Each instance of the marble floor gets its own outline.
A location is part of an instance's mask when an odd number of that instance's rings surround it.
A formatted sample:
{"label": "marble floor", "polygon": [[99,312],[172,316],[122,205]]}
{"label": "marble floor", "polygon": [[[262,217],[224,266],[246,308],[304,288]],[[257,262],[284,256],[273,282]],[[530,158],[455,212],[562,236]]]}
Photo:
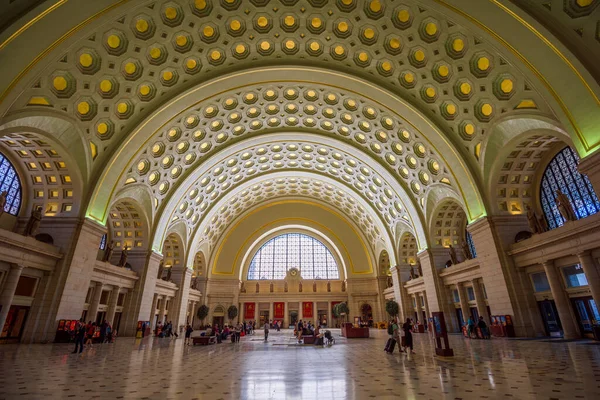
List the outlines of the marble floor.
{"label": "marble floor", "polygon": [[459,336],[451,336],[450,341],[455,353],[455,358],[440,360],[433,355],[433,346],[426,334],[415,334],[415,354],[410,356],[396,352],[390,356],[382,351],[387,338],[386,331],[373,331],[370,339],[344,339],[334,330],[337,342],[333,347],[297,346],[289,331],[271,332],[268,343],[264,343],[259,334],[243,338],[240,344],[225,343],[208,346],[186,346],[183,339],[119,338],[115,344],[96,345],[80,354],[71,354],[73,346],[64,344],[0,345],[0,399],[147,399],[346,399],[593,399],[600,399],[600,346],[583,342],[553,343],[536,340],[466,340]]}

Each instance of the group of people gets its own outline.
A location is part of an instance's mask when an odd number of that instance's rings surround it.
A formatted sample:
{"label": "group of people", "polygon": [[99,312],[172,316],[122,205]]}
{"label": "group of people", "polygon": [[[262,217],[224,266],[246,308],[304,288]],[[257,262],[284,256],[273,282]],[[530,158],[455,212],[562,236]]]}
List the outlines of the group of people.
{"label": "group of people", "polygon": [[478,321],[476,325],[474,319],[472,316],[470,316],[467,323],[467,335],[470,339],[474,337],[476,338],[478,337],[477,332],[477,328],[479,328],[481,335],[483,339],[489,339],[490,337],[489,331],[487,325],[482,316],[480,316]]}
{"label": "group of people", "polygon": [[83,352],[84,346],[90,349],[93,345],[94,337],[97,331],[99,331],[98,342],[102,344],[105,343],[112,343],[116,335],[111,326],[105,319],[99,326],[94,322],[90,321],[86,324],[84,320],[80,318],[73,332],[75,343],[75,350],[71,353],[79,353]]}
{"label": "group of people", "polygon": [[176,330],[173,329],[173,326],[171,321],[167,321],[163,324],[162,322],[158,322],[155,329],[155,335],[159,337],[159,338],[170,337],[168,338],[173,337],[178,338],[179,335],[177,334]]}
{"label": "group of people", "polygon": [[399,352],[406,353],[410,350],[410,353],[414,354],[413,347],[413,340],[412,333],[414,325],[410,318],[407,318],[405,323],[401,324],[400,323],[396,317],[388,323],[388,333],[390,337],[384,350],[389,354],[392,354],[396,344],[399,343]]}

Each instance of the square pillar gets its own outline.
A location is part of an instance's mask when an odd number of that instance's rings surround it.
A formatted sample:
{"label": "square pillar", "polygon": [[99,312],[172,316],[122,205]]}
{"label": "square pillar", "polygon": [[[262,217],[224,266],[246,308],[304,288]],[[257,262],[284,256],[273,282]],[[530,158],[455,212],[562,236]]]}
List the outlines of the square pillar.
{"label": "square pillar", "polygon": [[560,319],[565,339],[572,339],[581,337],[578,325],[573,314],[569,299],[563,285],[563,281],[556,268],[552,260],[548,260],[543,262],[544,269],[546,274]]}
{"label": "square pillar", "polygon": [[110,296],[110,297],[108,305],[106,317],[106,321],[111,325],[111,328],[113,326],[114,318],[116,312],[116,308],[119,295],[121,287],[117,286],[113,286]]}
{"label": "square pillar", "polygon": [[0,305],[2,308],[0,312],[0,330],[2,330],[5,324],[8,313],[14,298],[15,291],[22,272],[24,268],[24,265],[11,264],[10,269],[6,278],[2,292],[0,292]]}
{"label": "square pillar", "polygon": [[399,306],[399,315],[400,321],[404,322],[409,315],[409,311],[412,306],[410,303],[410,299],[406,291],[402,277],[401,271],[399,266],[395,266],[390,268],[392,275],[394,294],[395,299]]}
{"label": "square pillar", "polygon": [[486,324],[490,325],[490,317],[488,314],[484,296],[479,279],[473,279],[472,282],[475,297],[476,305],[479,316],[484,317]]}
{"label": "square pillar", "polygon": [[585,275],[593,298],[597,306],[600,306],[600,273],[596,264],[589,251],[588,251],[577,254],[579,259]]}
{"label": "square pillar", "polygon": [[87,317],[87,320],[94,322],[96,321],[99,304],[103,290],[103,283],[95,283],[92,300],[89,306]]}
{"label": "square pillar", "polygon": [[491,217],[483,217],[467,226],[467,230],[471,233],[475,245],[481,273],[486,288],[489,305],[493,315],[512,315],[516,336],[525,336],[534,337],[537,331],[536,327],[537,323],[541,323],[539,312],[535,313],[529,309],[531,305],[527,298],[527,292],[528,288],[524,287],[514,264],[512,257],[508,255],[508,251],[513,243],[517,233],[524,230],[529,230],[526,217],[522,215],[515,215],[511,216]]}
{"label": "square pillar", "polygon": [[131,294],[131,300],[129,305],[129,309],[125,323],[122,329],[124,336],[135,336],[138,321],[147,321],[150,314],[154,296],[159,266],[162,256],[152,251],[147,255],[146,262],[146,267],[139,271],[139,278]]}
{"label": "square pillar", "polygon": [[154,295],[152,305],[150,313],[150,320],[151,328],[153,331],[156,327],[156,309],[158,305],[159,295],[155,294]]}
{"label": "square pillar", "polygon": [[[173,329],[179,331],[179,327],[185,324],[185,318],[186,318],[189,295],[190,285],[192,272],[190,268],[185,268],[181,273],[181,275],[176,282],[179,287],[174,302],[172,310],[172,316],[170,313],[170,319],[173,324]],[[175,277],[175,270],[173,274]]]}
{"label": "square pillar", "polygon": [[[460,304],[463,316],[463,323],[466,324],[468,323],[468,320],[471,315],[466,290],[464,283],[460,282],[462,283],[457,284],[457,289],[459,294]],[[461,326],[459,330],[463,328]],[[459,323],[460,325],[460,320]]]}

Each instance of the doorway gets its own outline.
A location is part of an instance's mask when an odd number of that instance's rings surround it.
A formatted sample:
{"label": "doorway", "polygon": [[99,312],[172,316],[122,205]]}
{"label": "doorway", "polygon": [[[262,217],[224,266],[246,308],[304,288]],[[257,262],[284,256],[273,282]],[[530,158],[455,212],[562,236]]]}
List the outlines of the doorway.
{"label": "doorway", "polygon": [[545,300],[543,301],[539,301],[538,303],[540,311],[545,327],[547,335],[553,337],[558,337],[562,336],[560,320],[556,308],[554,300]]}
{"label": "doorway", "polygon": [[219,327],[223,327],[224,325],[224,316],[214,316],[213,319],[213,326],[217,325],[218,323]]}
{"label": "doorway", "polygon": [[462,309],[460,308],[456,308],[456,312],[457,320],[459,323],[459,331],[465,324],[465,322],[463,316]]}
{"label": "doorway", "polygon": [[21,306],[11,305],[4,326],[0,335],[0,339],[4,340],[13,341],[18,341],[22,334],[27,318],[30,308],[29,306]]}
{"label": "doorway", "polygon": [[289,315],[288,313],[289,321],[290,321],[289,324],[290,328],[296,326],[298,322],[298,310],[289,310]]}
{"label": "doorway", "polygon": [[587,296],[585,297],[580,297],[571,299],[582,335],[587,336],[593,336],[593,326],[597,324],[600,320],[600,316],[595,302],[591,296]]}
{"label": "doorway", "polygon": [[476,307],[470,307],[470,311],[471,315],[472,316],[475,323],[479,320],[479,315],[478,311]]}

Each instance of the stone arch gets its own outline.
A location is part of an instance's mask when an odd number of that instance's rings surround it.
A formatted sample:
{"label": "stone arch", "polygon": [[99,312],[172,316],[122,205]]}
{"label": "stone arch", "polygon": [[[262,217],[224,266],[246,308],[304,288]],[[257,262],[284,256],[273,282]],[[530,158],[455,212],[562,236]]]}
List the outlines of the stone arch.
{"label": "stone arch", "polygon": [[197,277],[202,276],[206,276],[207,274],[207,266],[206,257],[203,251],[201,250],[196,253],[194,257],[192,271],[193,269],[193,274]]}
{"label": "stone arch", "polygon": [[417,256],[418,250],[415,237],[411,232],[405,232],[401,237],[399,243],[399,263],[406,265],[413,265],[417,264]]}
{"label": "stone arch", "polygon": [[484,167],[487,196],[490,201],[490,209],[492,213],[517,215],[526,213],[527,205],[538,213],[541,211],[539,197],[539,184],[546,165],[557,152],[566,146],[571,146],[572,142],[567,134],[553,122],[537,117],[523,117],[524,123],[515,125],[512,121],[504,121],[495,126],[493,138],[488,144],[484,161]]}
{"label": "stone arch", "polygon": [[23,190],[23,206],[20,214],[27,217],[33,209],[41,207],[44,216],[69,217],[78,216],[85,201],[83,194],[87,185],[86,181],[89,171],[85,158],[78,155],[82,152],[77,142],[69,144],[69,140],[80,141],[71,124],[62,118],[35,116],[16,118],[6,122],[0,126],[0,148],[9,158],[17,168],[21,179]]}
{"label": "stone arch", "polygon": [[379,255],[378,262],[378,273],[379,275],[384,276],[390,275],[390,257],[387,251],[386,250],[382,250]]}
{"label": "stone arch", "polygon": [[162,247],[163,259],[164,265],[166,269],[169,268],[177,269],[180,268],[185,267],[185,248],[183,240],[177,233],[171,232],[166,237]]}
{"label": "stone arch", "polygon": [[143,208],[134,198],[123,197],[113,203],[109,216],[107,225],[108,231],[108,236],[107,241],[114,241],[115,244],[113,257],[117,257],[126,245],[130,251],[146,251],[148,247],[149,242],[150,222]]}
{"label": "stone arch", "polygon": [[460,248],[461,244],[465,239],[467,220],[463,207],[455,200],[451,198],[446,198],[435,207],[430,224],[430,235],[432,247],[448,247],[451,245],[455,248]]}

